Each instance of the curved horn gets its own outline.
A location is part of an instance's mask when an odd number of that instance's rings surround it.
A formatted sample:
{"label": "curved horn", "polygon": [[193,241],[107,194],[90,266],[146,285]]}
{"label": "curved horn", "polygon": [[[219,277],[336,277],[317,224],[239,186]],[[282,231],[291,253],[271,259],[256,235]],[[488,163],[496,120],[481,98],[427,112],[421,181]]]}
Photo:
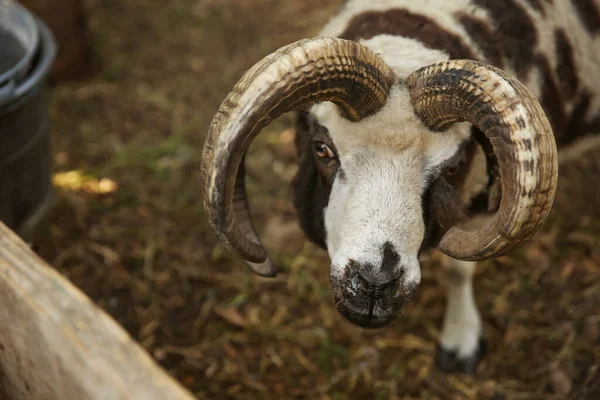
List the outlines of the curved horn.
{"label": "curved horn", "polygon": [[492,66],[469,60],[451,60],[419,69],[408,77],[407,83],[415,111],[424,124],[434,131],[443,131],[455,122],[464,121],[471,122],[489,138],[497,157],[501,175],[502,197],[498,211],[488,225],[476,231],[466,231],[456,226],[450,229],[441,240],[439,246],[440,250],[454,258],[472,261],[486,259],[504,254],[527,242],[541,227],[549,214],[555,195],[558,171],[556,146],[550,124],[538,101],[524,85],[504,72]]}
{"label": "curved horn", "polygon": [[220,240],[232,251],[247,261],[252,269],[259,274],[272,277],[276,274],[268,259],[265,249],[260,245],[249,215],[243,181],[243,174],[236,180],[243,157],[253,139],[265,125],[283,113],[309,103],[331,101],[337,104],[349,120],[357,121],[378,111],[385,103],[391,86],[395,80],[395,73],[375,53],[355,42],[334,38],[317,38],[302,40],[281,48],[254,65],[240,80],[223,102],[212,121],[203,151],[201,170],[204,203],[210,223]]}

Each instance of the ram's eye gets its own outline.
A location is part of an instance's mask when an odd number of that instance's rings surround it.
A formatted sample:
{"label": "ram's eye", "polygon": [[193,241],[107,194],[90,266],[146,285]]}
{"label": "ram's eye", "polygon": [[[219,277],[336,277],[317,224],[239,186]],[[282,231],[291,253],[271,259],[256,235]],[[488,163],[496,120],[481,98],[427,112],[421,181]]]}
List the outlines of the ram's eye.
{"label": "ram's eye", "polygon": [[464,162],[465,161],[461,160],[460,161],[451,166],[446,169],[445,174],[448,176],[452,176],[458,173],[462,168],[464,164]]}
{"label": "ram's eye", "polygon": [[336,158],[334,153],[328,145],[323,142],[315,142],[315,151],[318,157],[326,159]]}
{"label": "ram's eye", "polygon": [[446,170],[446,175],[448,176],[452,176],[456,174],[459,170],[459,165],[457,165],[451,167]]}

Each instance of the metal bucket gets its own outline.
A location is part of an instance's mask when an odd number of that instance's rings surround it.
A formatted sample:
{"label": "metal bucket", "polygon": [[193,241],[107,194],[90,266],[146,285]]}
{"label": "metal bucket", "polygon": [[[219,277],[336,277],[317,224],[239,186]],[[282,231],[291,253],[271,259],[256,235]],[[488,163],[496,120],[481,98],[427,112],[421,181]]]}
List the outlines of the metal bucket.
{"label": "metal bucket", "polygon": [[42,21],[34,17],[20,5],[13,3],[9,6],[0,6],[0,17],[2,21],[0,29],[0,107],[0,220],[26,240],[30,240],[34,230],[46,212],[52,200],[51,161],[48,131],[48,103],[46,85],[46,78],[56,53],[56,44],[50,31]]}

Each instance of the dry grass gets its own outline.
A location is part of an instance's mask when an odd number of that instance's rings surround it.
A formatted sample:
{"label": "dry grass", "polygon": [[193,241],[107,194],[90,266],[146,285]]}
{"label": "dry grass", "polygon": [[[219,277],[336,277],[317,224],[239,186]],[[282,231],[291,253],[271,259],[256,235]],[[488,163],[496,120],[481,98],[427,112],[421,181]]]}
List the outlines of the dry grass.
{"label": "dry grass", "polygon": [[525,251],[496,261],[482,263],[476,278],[477,301],[485,319],[485,335],[491,349],[474,377],[440,375],[432,363],[444,305],[444,288],[438,284],[436,257],[424,264],[423,282],[418,296],[405,315],[388,328],[378,331],[365,331],[349,324],[338,315],[330,301],[327,255],[306,242],[295,224],[288,183],[294,172],[293,152],[283,131],[291,123],[288,115],[266,128],[252,149],[249,189],[260,228],[282,274],[271,280],[253,277],[243,264],[221,248],[206,224],[199,200],[199,157],[206,128],[221,100],[247,67],[275,48],[314,33],[342,1],[300,0],[175,0],[167,2],[94,0],[88,3],[95,47],[103,62],[97,76],[88,82],[54,88],[51,114],[59,200],[51,215],[50,232],[36,249],[126,328],[172,374],[201,399],[269,399],[292,398],[329,399],[364,398],[387,399],[521,399],[600,398],[600,248],[597,234],[579,230],[570,236],[555,236],[556,221]]}

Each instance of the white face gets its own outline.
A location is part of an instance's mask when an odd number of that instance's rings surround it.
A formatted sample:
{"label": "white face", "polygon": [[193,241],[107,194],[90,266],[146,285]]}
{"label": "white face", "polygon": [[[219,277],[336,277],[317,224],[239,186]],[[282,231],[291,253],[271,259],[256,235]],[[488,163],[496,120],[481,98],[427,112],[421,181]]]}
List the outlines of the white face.
{"label": "white face", "polygon": [[324,211],[327,248],[332,261],[331,276],[335,302],[341,313],[357,324],[368,327],[384,326],[398,312],[387,302],[366,303],[363,294],[357,301],[351,298],[362,288],[364,292],[383,290],[402,297],[409,297],[419,283],[421,277],[418,255],[425,233],[422,205],[422,196],[430,178],[438,172],[438,166],[453,156],[462,142],[469,136],[469,124],[457,124],[445,133],[434,133],[425,128],[415,116],[405,86],[394,86],[385,106],[375,115],[356,123],[343,118],[334,104],[327,102],[316,105],[311,109],[318,122],[328,130],[339,160],[339,168],[334,179],[328,204]]}

